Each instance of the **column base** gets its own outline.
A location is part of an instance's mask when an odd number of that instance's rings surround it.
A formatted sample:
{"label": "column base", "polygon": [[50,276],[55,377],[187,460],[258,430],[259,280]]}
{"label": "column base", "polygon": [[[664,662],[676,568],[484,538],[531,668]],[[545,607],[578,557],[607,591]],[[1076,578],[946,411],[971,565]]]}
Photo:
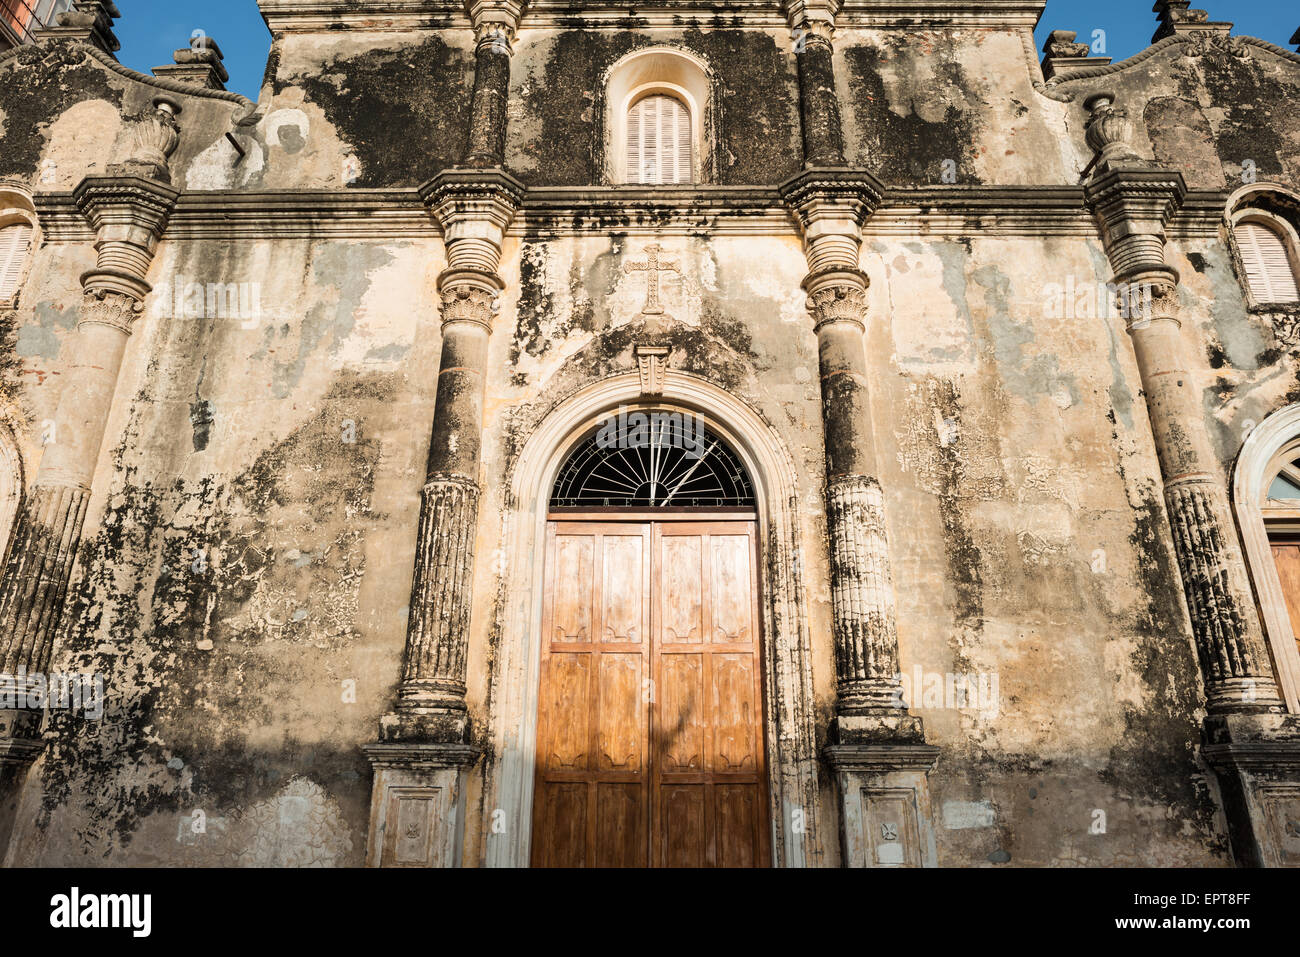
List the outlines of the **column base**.
{"label": "column base", "polygon": [[843,745],[925,745],[922,719],[897,708],[877,708],[846,711],[836,714],[831,732],[833,741]]}
{"label": "column base", "polygon": [[895,744],[839,744],[826,747],[824,755],[836,774],[840,798],[841,847],[844,867],[936,867],[937,852],[928,787],[928,773],[937,761],[939,749],[935,746]]}
{"label": "column base", "polygon": [[465,709],[430,707],[424,708],[398,709],[382,716],[380,720],[380,741],[384,743],[400,743],[405,742],[426,743],[431,742],[450,745],[462,745],[467,742],[469,728],[468,715]]}
{"label": "column base", "polygon": [[1219,780],[1235,863],[1243,867],[1300,867],[1300,720],[1295,716],[1266,714],[1262,715],[1213,715],[1206,719],[1202,755],[1215,772]]}
{"label": "column base", "polygon": [[460,866],[464,820],[464,787],[467,770],[481,754],[478,748],[462,744],[414,743],[378,743],[362,747],[374,769],[367,861],[367,867],[435,868]]}

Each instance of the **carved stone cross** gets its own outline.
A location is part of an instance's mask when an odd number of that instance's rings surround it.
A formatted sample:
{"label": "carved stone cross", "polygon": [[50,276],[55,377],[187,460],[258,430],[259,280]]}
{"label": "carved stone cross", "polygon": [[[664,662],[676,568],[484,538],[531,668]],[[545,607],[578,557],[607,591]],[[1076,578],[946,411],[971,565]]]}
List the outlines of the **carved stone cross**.
{"label": "carved stone cross", "polygon": [[659,297],[659,272],[681,273],[676,260],[659,260],[659,253],[663,250],[657,243],[646,247],[647,262],[628,262],[623,265],[625,273],[630,274],[635,271],[644,271],[648,273],[647,297],[642,315],[660,315],[664,313]]}

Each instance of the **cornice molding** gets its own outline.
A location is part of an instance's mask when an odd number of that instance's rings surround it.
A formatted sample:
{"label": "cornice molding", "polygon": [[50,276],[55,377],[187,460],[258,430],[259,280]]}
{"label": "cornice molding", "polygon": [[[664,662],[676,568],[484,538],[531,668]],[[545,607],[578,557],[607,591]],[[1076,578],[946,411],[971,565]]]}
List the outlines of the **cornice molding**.
{"label": "cornice molding", "polygon": [[[537,187],[529,189],[506,235],[522,239],[615,232],[631,236],[668,235],[730,236],[763,235],[797,236],[797,229],[777,189],[770,187]],[[289,239],[439,239],[442,233],[417,189],[183,192],[170,218],[165,241]],[[1097,224],[1085,205],[1082,186],[985,187],[936,186],[887,189],[880,205],[862,229],[865,240],[873,237],[1060,236],[1097,237]],[[46,244],[90,243],[95,237],[70,192],[35,194],[34,201]],[[1227,191],[1191,191],[1169,225],[1170,238],[1211,238],[1218,235],[1228,198]]]}
{"label": "cornice molding", "polygon": [[[677,27],[706,25],[789,29],[786,5],[770,0],[732,0],[724,5],[708,4],[695,0],[655,0],[634,5],[605,2],[576,7],[570,0],[531,0],[520,24],[521,30],[572,27],[607,29]],[[417,28],[451,29],[471,26],[464,3],[454,0],[258,0],[263,17],[272,32],[312,32],[336,29],[387,31]],[[1046,0],[987,0],[981,4],[965,0],[846,0],[834,17],[837,27],[891,27],[906,28],[944,26],[1035,27]]]}

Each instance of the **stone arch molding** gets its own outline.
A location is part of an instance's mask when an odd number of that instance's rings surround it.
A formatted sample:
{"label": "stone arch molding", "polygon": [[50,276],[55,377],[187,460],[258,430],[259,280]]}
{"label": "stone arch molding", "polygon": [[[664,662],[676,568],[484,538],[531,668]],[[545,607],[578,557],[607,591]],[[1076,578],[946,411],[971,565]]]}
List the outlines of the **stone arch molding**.
{"label": "stone arch molding", "polygon": [[1300,457],[1300,402],[1273,413],[1251,431],[1242,447],[1233,476],[1232,497],[1248,565],[1253,577],[1261,613],[1283,698],[1291,714],[1300,714],[1300,657],[1284,593],[1272,554],[1261,504],[1274,471],[1273,466],[1285,452]]}
{"label": "stone arch molding", "polygon": [[792,460],[775,431],[748,404],[697,376],[669,369],[664,374],[663,395],[645,396],[638,372],[621,373],[581,388],[556,404],[528,438],[509,476],[502,544],[503,598],[497,612],[497,633],[502,637],[492,667],[489,709],[493,760],[488,762],[484,785],[482,862],[487,866],[522,867],[529,865],[539,685],[545,529],[551,487],[568,453],[616,409],[666,409],[699,415],[706,425],[731,444],[754,482],[762,543],[760,588],[765,674],[765,720],[771,806],[773,863],[779,866],[811,866],[820,863],[821,851],[811,661],[799,528],[797,474]]}
{"label": "stone arch molding", "polygon": [[685,103],[691,114],[694,167],[692,179],[695,183],[713,183],[720,168],[717,136],[719,99],[714,75],[707,63],[694,54],[673,46],[652,46],[628,53],[607,70],[600,88],[603,101],[598,112],[603,126],[601,139],[605,180],[610,186],[629,183],[625,145],[628,110],[639,98],[656,93],[668,94]]}

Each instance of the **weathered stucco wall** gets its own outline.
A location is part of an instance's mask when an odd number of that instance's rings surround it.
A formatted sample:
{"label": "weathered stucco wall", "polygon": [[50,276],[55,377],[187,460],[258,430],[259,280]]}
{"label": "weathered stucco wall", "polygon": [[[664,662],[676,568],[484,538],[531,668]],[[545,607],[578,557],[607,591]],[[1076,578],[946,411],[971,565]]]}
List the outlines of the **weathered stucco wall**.
{"label": "weathered stucco wall", "polygon": [[[105,675],[110,693],[103,721],[56,713],[27,788],[12,861],[21,864],[361,864],[372,785],[364,754],[399,679],[440,342],[435,278],[446,262],[436,237],[271,236],[267,221],[260,237],[165,239],[149,276],[158,292],[128,347],[54,669]],[[1049,284],[1083,289],[1112,277],[1101,243],[1083,221],[1070,235],[919,226],[914,235],[869,234],[860,263],[871,278],[868,352],[879,477],[886,494],[903,674],[924,676],[909,698],[942,754],[931,780],[941,864],[1222,865],[1230,860],[1212,785],[1195,757],[1203,697],[1160,492],[1159,471],[1124,321],[1071,301],[1054,311]],[[515,459],[549,408],[583,385],[631,368],[646,279],[622,268],[656,241],[682,270],[664,281],[672,364],[738,396],[770,425],[796,465],[819,743],[823,744],[835,694],[817,344],[799,287],[808,267],[792,222],[762,236],[684,227],[666,214],[661,232],[523,228],[507,240],[500,272],[506,283],[491,343],[468,686],[475,742],[489,747],[490,673],[502,641],[502,515]],[[473,35],[451,30],[396,34],[352,30],[276,37],[255,125],[241,129],[242,162],[225,138],[238,105],[186,96],[174,179],[189,192],[414,187],[461,160],[473,75]],[[949,158],[955,186],[1077,185],[1084,163],[1082,90],[1071,103],[1045,97],[1019,31],[843,30],[835,54],[848,157],[896,187],[940,185]],[[773,186],[799,170],[798,88],[787,30],[683,27],[654,31],[524,30],[515,43],[507,166],[529,186],[587,186],[602,183],[601,78],[620,57],[645,45],[677,45],[707,62],[719,85],[720,184]],[[1192,188],[1229,189],[1249,156],[1262,176],[1294,182],[1300,172],[1299,65],[1262,50],[1183,57],[1173,50],[1106,78],[1160,162],[1182,169]],[[1185,341],[1226,477],[1249,425],[1300,396],[1298,352],[1248,309],[1224,239],[1180,238],[1169,257],[1181,273]],[[67,191],[122,152],[123,122],[145,111],[156,91],[87,59],[0,63],[0,173],[43,193]],[[57,241],[38,248],[19,306],[5,318],[0,397],[26,429],[19,437],[28,475],[39,466],[42,423],[54,418],[81,294],[77,276],[95,262],[89,243]],[[245,284],[257,315],[178,315],[175,283]],[[930,677],[960,674],[997,682],[987,708],[927,704]],[[479,862],[485,806],[481,762],[471,776],[465,859]],[[830,774],[821,775],[823,816],[837,813]],[[839,860],[833,829],[823,836],[827,863]]]}

